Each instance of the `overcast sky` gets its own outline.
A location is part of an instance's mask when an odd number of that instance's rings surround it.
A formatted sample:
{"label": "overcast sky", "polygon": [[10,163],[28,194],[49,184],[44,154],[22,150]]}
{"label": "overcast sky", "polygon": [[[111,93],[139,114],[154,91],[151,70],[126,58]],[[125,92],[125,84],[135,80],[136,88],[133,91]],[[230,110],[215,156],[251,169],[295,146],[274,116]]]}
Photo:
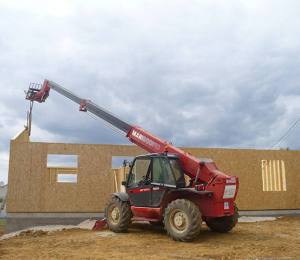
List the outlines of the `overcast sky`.
{"label": "overcast sky", "polygon": [[[136,124],[179,146],[227,147],[264,149],[272,146],[300,116],[300,20],[299,15],[300,1],[261,1],[222,1],[218,0],[196,1],[132,1],[26,1],[0,0],[0,180],[7,181],[9,140],[22,130],[25,122],[28,103],[24,99],[24,91],[30,82],[42,82],[45,77],[106,108],[130,123]],[[46,103],[35,105],[31,140],[57,142],[107,143],[122,144],[127,143],[126,139],[102,123],[78,111],[78,106],[52,91]],[[297,127],[277,146],[300,150],[300,126]]]}

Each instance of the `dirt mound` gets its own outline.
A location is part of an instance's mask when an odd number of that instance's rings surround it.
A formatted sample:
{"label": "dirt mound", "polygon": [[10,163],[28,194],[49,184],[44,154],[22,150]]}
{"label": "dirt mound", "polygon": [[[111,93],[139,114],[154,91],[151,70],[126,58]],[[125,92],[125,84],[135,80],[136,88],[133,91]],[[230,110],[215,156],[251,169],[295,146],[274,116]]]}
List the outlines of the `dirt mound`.
{"label": "dirt mound", "polygon": [[48,232],[40,230],[35,231],[31,230],[26,230],[28,231],[22,231],[19,235],[20,237],[24,237],[28,236],[37,237],[43,236],[48,234]]}

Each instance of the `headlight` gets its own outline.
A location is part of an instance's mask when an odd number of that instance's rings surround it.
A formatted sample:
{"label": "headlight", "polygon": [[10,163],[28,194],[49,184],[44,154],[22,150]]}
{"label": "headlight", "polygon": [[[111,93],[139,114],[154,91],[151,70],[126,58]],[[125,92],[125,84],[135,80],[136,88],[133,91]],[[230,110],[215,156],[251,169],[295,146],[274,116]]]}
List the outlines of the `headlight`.
{"label": "headlight", "polygon": [[236,185],[226,185],[224,191],[223,199],[233,198],[235,194],[236,190]]}

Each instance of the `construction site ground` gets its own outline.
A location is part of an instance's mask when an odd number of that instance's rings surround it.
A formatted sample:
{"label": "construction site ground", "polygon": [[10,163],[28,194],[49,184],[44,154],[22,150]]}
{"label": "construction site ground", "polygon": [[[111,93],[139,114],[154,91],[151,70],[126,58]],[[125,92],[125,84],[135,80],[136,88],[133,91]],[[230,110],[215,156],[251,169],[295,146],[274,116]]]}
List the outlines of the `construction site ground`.
{"label": "construction site ground", "polygon": [[300,259],[300,217],[284,217],[273,221],[268,221],[252,223],[239,223],[233,231],[227,234],[220,234],[209,231],[207,227],[203,225],[202,233],[196,241],[189,243],[185,243],[175,242],[167,236],[163,229],[157,227],[153,227],[148,224],[133,224],[128,233],[122,234],[116,234],[106,230],[98,231],[94,231],[75,229],[48,233],[43,231],[33,232],[26,232],[16,237],[0,241],[0,259],[108,259],[123,259],[127,260],[142,259],[178,259],[182,260],[211,259]]}

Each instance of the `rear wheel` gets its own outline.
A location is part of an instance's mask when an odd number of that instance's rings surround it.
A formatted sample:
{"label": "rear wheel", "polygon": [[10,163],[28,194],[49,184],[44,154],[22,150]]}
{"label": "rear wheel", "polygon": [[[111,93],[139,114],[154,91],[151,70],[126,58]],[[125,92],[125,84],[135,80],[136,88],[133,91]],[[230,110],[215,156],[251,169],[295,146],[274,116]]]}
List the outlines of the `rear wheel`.
{"label": "rear wheel", "polygon": [[126,232],[131,221],[132,214],[129,203],[127,202],[122,201],[118,198],[116,197],[112,197],[111,201],[107,204],[107,206],[105,210],[105,215],[107,223],[109,229],[115,232]]}
{"label": "rear wheel", "polygon": [[235,226],[238,220],[239,215],[238,213],[238,209],[235,203],[234,208],[234,215],[230,216],[219,217],[217,218],[213,218],[206,220],[206,223],[209,228],[215,232],[226,233],[233,229]]}
{"label": "rear wheel", "polygon": [[201,214],[198,207],[192,202],[188,200],[184,199],[178,199],[171,202],[167,207],[165,211],[164,220],[164,225],[167,232],[170,237],[177,241],[191,241],[196,238],[199,234],[201,229],[201,225],[202,221]]}

